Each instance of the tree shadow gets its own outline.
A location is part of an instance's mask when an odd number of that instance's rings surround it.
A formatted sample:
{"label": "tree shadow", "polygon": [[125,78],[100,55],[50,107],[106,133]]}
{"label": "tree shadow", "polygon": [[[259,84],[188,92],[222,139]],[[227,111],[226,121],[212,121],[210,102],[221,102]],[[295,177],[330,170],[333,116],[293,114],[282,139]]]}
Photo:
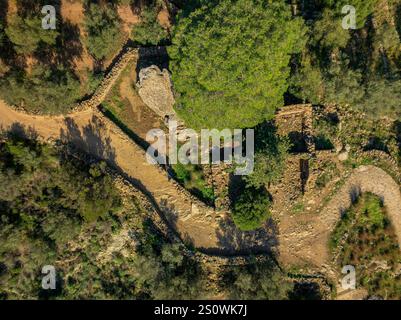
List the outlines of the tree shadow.
{"label": "tree shadow", "polygon": [[106,136],[103,131],[104,129],[104,124],[101,119],[94,115],[89,123],[81,129],[72,118],[68,117],[64,120],[66,129],[61,128],[60,133],[60,140],[63,142],[73,146],[89,154],[98,159],[104,160],[111,165],[115,167],[115,149],[111,145],[111,141],[110,137]]}
{"label": "tree shadow", "polygon": [[[6,18],[8,10],[8,0],[0,0],[0,20],[2,23],[6,21]],[[3,26],[4,28],[4,25]]]}
{"label": "tree shadow", "polygon": [[[61,65],[69,69],[74,69],[74,59],[81,56],[83,52],[83,46],[81,40],[81,34],[78,26],[68,21],[65,21],[58,17],[57,21],[57,31],[59,32],[59,36],[57,37],[55,46],[51,46],[44,44],[40,45],[35,54],[36,59],[43,64],[48,65],[50,64],[55,65]],[[51,4],[56,6],[57,14],[61,18],[60,9],[60,4]]]}
{"label": "tree shadow", "polygon": [[288,137],[291,143],[292,147],[290,148],[290,152],[293,153],[306,153],[308,149],[307,150],[307,145],[306,141],[305,136],[303,133],[295,131],[293,131],[288,134]]}
{"label": "tree shadow", "polygon": [[400,40],[401,38],[401,4],[398,4],[396,7],[396,13],[395,17],[396,23],[396,28],[399,35]]}
{"label": "tree shadow", "polygon": [[206,253],[212,254],[233,255],[271,254],[277,253],[275,249],[278,245],[278,240],[277,236],[278,232],[278,228],[273,219],[269,219],[260,229],[245,232],[238,229],[231,218],[227,218],[220,221],[216,233],[218,240],[218,244],[219,248],[213,249],[201,249]]}
{"label": "tree shadow", "polygon": [[194,245],[192,237],[187,233],[179,233],[177,224],[179,212],[176,210],[174,205],[170,204],[169,204],[167,200],[161,200],[159,206],[160,209],[164,214],[165,219],[168,224],[179,236],[181,240],[185,245],[187,247],[193,249]]}
{"label": "tree shadow", "polygon": [[244,189],[245,189],[246,183],[241,176],[230,173],[229,177],[228,188],[228,195],[230,202],[230,203],[234,203],[236,199],[240,196]]}
{"label": "tree shadow", "polygon": [[[395,133],[396,139],[398,144],[399,152],[399,156],[401,160],[401,120],[396,120],[394,124],[394,129],[393,129]],[[400,6],[400,12],[401,10],[401,4]],[[401,16],[401,11],[400,14]],[[400,18],[401,20],[401,17]]]}
{"label": "tree shadow", "polygon": [[13,122],[10,127],[6,128],[2,126],[0,126],[0,132],[5,135],[9,137],[11,137],[15,136],[24,139],[30,140],[37,141],[39,137],[39,135],[34,128],[34,127],[29,126],[27,127],[17,122]]}
{"label": "tree shadow", "polygon": [[371,136],[368,141],[366,145],[363,148],[364,151],[377,150],[379,150],[388,153],[389,151],[385,141],[381,138],[376,136]]}
{"label": "tree shadow", "polygon": [[169,56],[167,52],[167,48],[162,46],[158,47],[148,47],[150,48],[143,47],[139,48],[138,53],[138,58],[136,68],[136,72],[138,75],[141,69],[149,67],[155,65],[161,70],[165,69],[169,70]]}
{"label": "tree shadow", "polygon": [[80,39],[81,36],[80,31],[78,26],[73,24],[68,21],[63,21],[61,24],[61,29],[60,36],[57,41],[57,63],[61,64],[68,68],[74,68],[74,59],[78,58],[82,55],[83,51],[83,46]]}
{"label": "tree shadow", "polygon": [[[29,16],[33,16],[37,15],[41,16],[41,11],[42,7],[49,4],[47,0],[38,0],[34,1],[30,0],[20,0],[18,1],[17,2],[17,7],[18,13],[21,17],[25,18]],[[50,4],[54,6],[58,9],[60,8],[60,0],[55,0],[50,3]]]}
{"label": "tree shadow", "polygon": [[289,299],[292,300],[322,300],[322,296],[321,289],[318,283],[317,282],[302,280],[304,281],[298,281],[294,284],[294,288],[293,289],[289,294]]}
{"label": "tree shadow", "polygon": [[358,200],[362,193],[362,191],[360,187],[358,186],[352,186],[349,192],[350,199],[352,204],[355,204]]}

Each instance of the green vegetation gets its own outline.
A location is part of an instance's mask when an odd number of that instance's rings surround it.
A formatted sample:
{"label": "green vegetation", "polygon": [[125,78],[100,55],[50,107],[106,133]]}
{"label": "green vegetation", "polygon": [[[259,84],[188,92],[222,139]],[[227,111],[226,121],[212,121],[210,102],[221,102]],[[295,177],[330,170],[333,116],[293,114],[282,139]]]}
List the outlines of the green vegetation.
{"label": "green vegetation", "polygon": [[168,32],[161,26],[157,19],[158,11],[157,6],[151,6],[144,9],[141,14],[141,24],[134,26],[131,34],[131,38],[133,42],[139,45],[145,46],[156,45],[161,45],[165,44],[168,40],[169,36]]}
{"label": "green vegetation", "polygon": [[235,202],[232,211],[232,217],[235,223],[240,230],[244,231],[248,231],[256,229],[262,227],[262,226],[270,216],[269,209],[270,204],[270,200],[269,196],[264,188],[257,189],[249,187],[244,190],[244,191]]}
{"label": "green vegetation", "polygon": [[338,138],[339,132],[338,124],[339,122],[338,115],[334,114],[328,114],[322,115],[316,117],[313,124],[314,128],[316,150],[329,150],[334,149],[334,144],[333,146],[334,141]]}
{"label": "green vegetation", "polygon": [[285,275],[271,259],[263,261],[254,261],[254,262],[244,266],[234,266],[228,267],[223,273],[221,281],[222,282],[222,286],[229,290],[229,298],[237,300],[280,300],[287,299],[289,293],[292,289],[292,285],[291,282],[285,279]]}
{"label": "green vegetation", "polygon": [[63,113],[70,109],[77,100],[81,93],[80,82],[72,72],[61,66],[57,66],[50,68],[44,65],[36,65],[29,74],[21,70],[14,70],[8,74],[8,76],[0,79],[0,90],[2,97],[10,104],[23,106],[29,111],[39,111],[43,113]]}
{"label": "green vegetation", "polygon": [[13,15],[10,20],[5,31],[8,37],[13,44],[16,52],[22,54],[30,54],[34,52],[42,43],[54,46],[56,43],[56,39],[59,34],[56,30],[46,30],[42,28],[42,21],[41,17],[36,16],[23,18],[18,15]]}
{"label": "green vegetation", "polygon": [[185,165],[179,163],[172,166],[172,168],[174,171],[175,178],[188,190],[196,194],[208,203],[213,204],[215,199],[213,188],[207,185],[206,181],[202,166],[198,165],[189,164]]}
{"label": "green vegetation", "polygon": [[99,61],[109,58],[112,54],[116,52],[116,48],[121,47],[122,41],[120,19],[117,13],[116,8],[111,5],[103,4],[89,3],[85,17],[85,28],[88,34],[88,36],[85,43],[90,53]]}
{"label": "green vegetation", "polygon": [[0,21],[0,47],[2,47],[4,39],[5,39],[5,35],[4,28],[3,24]]}
{"label": "green vegetation", "polygon": [[43,293],[40,288],[40,270],[44,265],[55,264],[58,254],[66,249],[68,242],[77,237],[85,220],[89,222],[107,218],[116,213],[120,206],[120,197],[113,187],[111,179],[105,172],[105,163],[94,164],[89,167],[83,165],[76,160],[72,161],[63,153],[59,154],[56,149],[33,140],[26,140],[13,137],[0,143],[0,179],[2,183],[0,194],[0,263],[2,267],[0,277],[0,296],[7,298],[31,298],[40,297]]}
{"label": "green vegetation", "polygon": [[[87,165],[70,156],[65,152],[33,140],[20,139],[13,136],[0,144],[0,176],[2,183],[0,194],[0,297],[8,299],[35,298],[100,299],[110,298],[119,299],[163,299],[194,298],[201,294],[202,270],[196,261],[185,253],[185,249],[181,245],[168,243],[154,226],[142,218],[140,204],[133,200],[127,199],[129,205],[121,206],[121,200],[111,178],[106,172],[106,163]],[[130,249],[123,257],[124,250],[112,253],[112,257],[101,263],[100,254],[122,229],[123,224],[132,228],[136,247]],[[57,266],[57,289],[50,294],[41,288],[41,268],[48,264]],[[78,246],[78,253],[70,248]]]}
{"label": "green vegetation", "polygon": [[270,184],[278,181],[281,177],[284,170],[286,158],[291,145],[288,138],[280,137],[276,132],[276,128],[270,123],[267,122],[260,125],[255,128],[255,165],[253,173],[244,177],[244,179],[248,186],[259,188],[270,185]]}
{"label": "green vegetation", "polygon": [[287,88],[287,79],[290,73],[288,65],[292,54],[301,50],[304,43],[304,27],[301,19],[292,19],[289,7],[283,1],[241,0],[204,1],[200,7],[188,15],[183,14],[178,17],[178,23],[174,30],[172,46],[169,50],[173,80],[175,89],[178,93],[176,109],[190,127],[197,129],[204,128],[239,128],[252,127],[265,120],[273,117],[276,108],[284,104],[283,95]]}
{"label": "green vegetation", "polygon": [[351,5],[355,8],[356,12],[357,28],[362,28],[365,24],[368,17],[373,13],[375,6],[378,2],[378,0],[354,0],[350,1],[346,0],[324,0],[323,2],[329,8],[335,12],[337,12],[337,16],[341,16],[342,8],[347,5]]}
{"label": "green vegetation", "polygon": [[82,49],[80,35],[68,21],[57,20],[57,30],[46,30],[42,29],[41,10],[44,1],[28,2],[17,0],[17,13],[7,14],[6,10],[0,14],[7,15],[7,22],[0,27],[0,45],[4,48],[0,52],[0,95],[8,104],[21,106],[30,112],[53,114],[65,113],[84,96],[92,92],[99,82],[99,75],[90,70],[76,70],[75,65],[75,59],[81,55]]}
{"label": "green vegetation", "polygon": [[340,173],[335,163],[334,163],[330,161],[326,161],[321,165],[320,170],[320,171],[315,183],[317,189],[322,189],[331,181],[340,175]]}
{"label": "green vegetation", "polygon": [[[377,0],[339,1],[330,1],[323,1],[320,7],[316,2],[312,10],[314,17],[310,26],[308,43],[303,53],[294,62],[291,91],[294,95],[304,100],[317,104],[337,103],[344,105],[348,105],[356,110],[362,111],[371,117],[383,116],[400,117],[400,87],[401,83],[400,72],[401,61],[400,46],[400,38],[395,26],[388,21],[382,21],[376,26],[370,27],[367,22],[376,15],[381,15],[378,8],[376,12]],[[357,31],[343,29],[341,23],[344,16],[341,12],[341,8],[348,4],[355,6],[357,15]],[[390,4],[389,12],[395,15],[395,4]],[[312,16],[312,12],[304,12],[305,17]]]}
{"label": "green vegetation", "polygon": [[337,225],[330,239],[330,247],[334,255],[339,251],[339,256],[337,261],[339,268],[346,265],[352,265],[356,267],[357,279],[358,285],[367,289],[370,296],[381,297],[385,299],[401,299],[401,276],[397,275],[399,263],[401,262],[401,255],[396,236],[389,220],[386,215],[386,211],[379,198],[371,194],[364,194],[343,216],[341,220]]}

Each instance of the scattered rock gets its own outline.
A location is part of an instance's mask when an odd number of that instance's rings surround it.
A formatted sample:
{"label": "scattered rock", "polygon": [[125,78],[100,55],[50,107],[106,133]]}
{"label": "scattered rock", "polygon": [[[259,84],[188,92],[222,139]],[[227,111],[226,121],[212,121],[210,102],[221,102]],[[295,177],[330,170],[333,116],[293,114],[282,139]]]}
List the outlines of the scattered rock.
{"label": "scattered rock", "polygon": [[344,144],[343,146],[342,142],[338,142],[334,144],[336,145],[335,146],[336,152],[337,154],[341,152],[344,148]]}
{"label": "scattered rock", "polygon": [[348,151],[343,151],[338,155],[338,159],[343,162],[347,160],[348,160],[349,155]]}

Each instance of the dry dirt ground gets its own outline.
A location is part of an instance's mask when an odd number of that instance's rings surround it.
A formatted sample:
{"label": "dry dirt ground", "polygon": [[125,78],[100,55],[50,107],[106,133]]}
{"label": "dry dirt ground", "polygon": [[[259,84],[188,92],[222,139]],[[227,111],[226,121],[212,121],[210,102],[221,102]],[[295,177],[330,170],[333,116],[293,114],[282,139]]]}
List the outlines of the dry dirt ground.
{"label": "dry dirt ground", "polygon": [[146,135],[151,129],[158,128],[164,128],[162,119],[155,114],[150,108],[146,106],[134,88],[134,84],[136,83],[136,72],[135,68],[130,68],[129,72],[124,72],[121,77],[121,81],[118,88],[120,96],[127,104],[124,110],[119,110],[119,117],[124,118],[124,123],[138,135],[142,139],[146,139]]}
{"label": "dry dirt ground", "polygon": [[[78,27],[80,35],[80,37],[85,38],[86,34],[84,26],[84,11],[83,2],[79,1],[75,1],[63,0],[61,3],[61,15],[64,21],[71,23],[73,25]],[[78,57],[74,58],[75,70],[82,80],[86,80],[86,70],[93,70],[95,62],[91,55],[87,52],[86,46],[82,45],[82,54]]]}
{"label": "dry dirt ground", "polygon": [[[84,26],[85,13],[84,12],[84,5],[82,0],[61,0],[61,14],[63,21],[66,21],[70,23],[74,26],[78,27],[81,43],[86,37],[86,32]],[[121,19],[124,42],[128,39],[133,26],[140,23],[140,17],[133,12],[132,8],[128,5],[118,5],[117,11]],[[82,42],[82,54],[74,59],[75,69],[80,78],[84,79],[86,76],[86,70],[92,71],[95,66],[95,61],[91,55],[88,52]],[[106,70],[118,53],[116,50],[115,55],[108,57],[103,64],[103,68]]]}

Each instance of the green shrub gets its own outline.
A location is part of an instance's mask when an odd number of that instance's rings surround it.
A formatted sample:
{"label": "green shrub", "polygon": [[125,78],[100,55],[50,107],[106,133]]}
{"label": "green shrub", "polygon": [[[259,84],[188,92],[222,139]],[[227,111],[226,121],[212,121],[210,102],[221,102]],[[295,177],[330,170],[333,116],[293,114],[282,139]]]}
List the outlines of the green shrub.
{"label": "green shrub", "polygon": [[[401,278],[397,273],[397,266],[401,258],[397,237],[392,226],[381,201],[377,196],[368,193],[361,196],[358,200],[342,217],[330,238],[330,248],[333,254],[338,256],[337,263],[340,270],[345,265],[352,265],[356,267],[358,285],[367,289],[370,296],[381,297],[385,299],[400,299],[401,295]],[[376,264],[385,261],[386,268],[381,268]]]}
{"label": "green shrub", "polygon": [[253,262],[247,265],[239,266],[230,266],[225,269],[222,276],[222,287],[226,289],[229,293],[229,298],[237,300],[283,300],[288,298],[288,294],[292,288],[291,282],[285,279],[285,275],[272,260],[265,260],[267,261]]}
{"label": "green shrub", "polygon": [[42,22],[40,17],[32,17],[22,18],[17,15],[13,15],[8,23],[7,27],[5,31],[8,37],[13,44],[15,49],[17,53],[24,54],[30,54],[34,52],[38,48],[41,43],[52,46],[56,45],[56,39],[59,34],[56,30],[46,30],[42,28]]}
{"label": "green shrub", "polygon": [[101,60],[109,58],[112,54],[116,52],[122,43],[122,36],[120,19],[116,10],[113,6],[104,4],[102,5],[94,3],[90,3],[85,14],[85,28],[88,34],[85,44],[93,57],[100,61]]}
{"label": "green shrub", "polygon": [[63,67],[48,67],[41,65],[36,65],[30,74],[16,70],[11,71],[6,77],[0,78],[0,93],[2,98],[12,105],[21,105],[29,111],[38,111],[42,113],[48,113],[52,114],[63,113],[69,110],[71,107],[81,96],[80,83],[73,73]]}
{"label": "green shrub", "polygon": [[144,9],[141,15],[142,20],[140,24],[134,26],[131,34],[131,38],[133,42],[139,45],[145,46],[156,45],[161,45],[167,42],[169,35],[167,31],[160,25],[157,19],[157,12],[156,8],[149,7]]}
{"label": "green shrub", "polygon": [[270,201],[269,196],[264,188],[257,189],[248,187],[244,191],[239,197],[235,203],[232,212],[232,217],[236,225],[240,230],[245,231],[250,231],[261,227],[266,220],[270,217],[269,207],[270,205]]}

